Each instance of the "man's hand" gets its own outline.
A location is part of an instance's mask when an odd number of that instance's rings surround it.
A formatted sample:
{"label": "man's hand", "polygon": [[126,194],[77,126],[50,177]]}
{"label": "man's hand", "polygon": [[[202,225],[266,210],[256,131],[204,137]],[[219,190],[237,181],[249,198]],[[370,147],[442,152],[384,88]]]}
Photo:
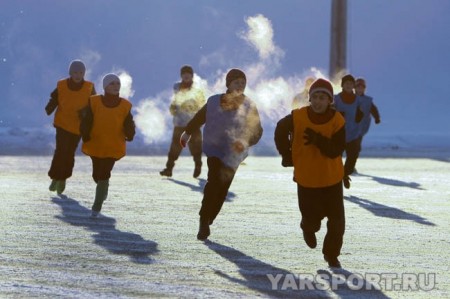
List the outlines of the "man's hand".
{"label": "man's hand", "polygon": [[240,153],[244,151],[245,147],[241,141],[235,141],[232,145],[233,152],[234,150],[235,152]]}
{"label": "man's hand", "polygon": [[292,155],[290,154],[288,155],[282,156],[282,161],[281,163],[283,167],[291,167],[293,166]]}
{"label": "man's hand", "polygon": [[306,141],[304,144],[304,145],[315,144],[317,140],[319,133],[316,132],[310,128],[306,128],[304,132],[304,138]]}

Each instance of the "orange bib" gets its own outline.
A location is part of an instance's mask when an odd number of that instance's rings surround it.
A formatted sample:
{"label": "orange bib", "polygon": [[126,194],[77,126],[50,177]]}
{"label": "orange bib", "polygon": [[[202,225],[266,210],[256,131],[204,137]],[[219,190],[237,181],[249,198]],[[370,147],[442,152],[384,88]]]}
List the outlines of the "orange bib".
{"label": "orange bib", "polygon": [[120,104],[118,106],[111,108],[107,107],[103,104],[101,95],[96,95],[90,97],[90,104],[93,114],[93,125],[90,136],[91,138],[88,142],[84,142],[82,146],[82,151],[87,155],[100,158],[112,158],[119,159],[125,156],[126,152],[126,142],[124,130],[124,122],[128,114],[130,113],[132,105],[128,100],[121,98]]}
{"label": "orange bib", "polygon": [[67,83],[67,78],[62,80],[58,81],[57,85],[58,95],[58,107],[55,114],[54,122],[54,126],[61,128],[71,133],[79,135],[80,119],[78,113],[81,109],[88,105],[88,100],[91,95],[94,86],[92,82],[85,81],[81,89],[77,91],[73,91],[69,89]]}
{"label": "orange bib", "polygon": [[305,141],[304,137],[304,130],[308,127],[319,133],[325,137],[329,138],[345,125],[345,121],[340,113],[336,113],[331,120],[324,124],[315,124],[310,121],[307,112],[307,106],[292,112],[293,116],[294,130],[292,145],[292,156],[294,167],[294,176],[297,183],[304,187],[317,188],[329,186],[336,184],[343,180],[344,170],[341,156],[333,159],[323,155],[317,146],[312,144],[308,145],[304,145]]}

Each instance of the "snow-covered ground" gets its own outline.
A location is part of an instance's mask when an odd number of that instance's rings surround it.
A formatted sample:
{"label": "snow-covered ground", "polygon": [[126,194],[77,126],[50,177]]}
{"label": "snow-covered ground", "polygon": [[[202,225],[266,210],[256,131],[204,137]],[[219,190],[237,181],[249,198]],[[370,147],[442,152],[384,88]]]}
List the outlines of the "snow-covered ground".
{"label": "snow-covered ground", "polygon": [[[370,132],[364,138],[362,155],[373,157],[416,157],[445,156],[450,152],[450,133],[435,133],[429,132],[425,133],[415,132],[384,132],[374,125]],[[55,147],[55,130],[50,124],[42,127],[0,127],[0,155],[52,155]],[[147,144],[143,135],[139,129],[138,129],[135,139],[127,145],[127,150],[129,154],[136,155],[166,155],[169,145],[170,139],[172,132],[166,133],[167,140]],[[278,155],[273,140],[274,131],[273,127],[265,128],[263,136],[259,143],[252,148],[252,152],[258,155]]]}
{"label": "snow-covered ground", "polygon": [[352,176],[352,189],[345,190],[346,230],[341,258],[343,270],[330,269],[322,259],[321,249],[326,223],[324,219],[318,238],[318,248],[313,250],[306,246],[301,237],[295,185],[292,181],[292,169],[281,168],[279,159],[274,157],[249,157],[238,171],[230,191],[229,197],[213,226],[209,243],[196,240],[198,217],[206,175],[206,166],[199,180],[192,178],[193,163],[190,157],[180,157],[172,179],[161,178],[157,172],[164,166],[165,158],[128,156],[117,163],[111,179],[109,196],[104,205],[102,218],[94,219],[89,218],[95,187],[90,175],[91,169],[90,159],[77,155],[73,177],[69,181],[63,197],[48,191],[49,179],[46,175],[52,156],[0,156],[0,200],[1,204],[0,231],[0,298],[136,298],[162,297],[203,298],[293,297],[302,298],[333,297],[356,298],[450,298],[450,189],[447,184],[450,173],[449,155],[443,154],[432,158],[361,158],[357,165],[359,175]]}

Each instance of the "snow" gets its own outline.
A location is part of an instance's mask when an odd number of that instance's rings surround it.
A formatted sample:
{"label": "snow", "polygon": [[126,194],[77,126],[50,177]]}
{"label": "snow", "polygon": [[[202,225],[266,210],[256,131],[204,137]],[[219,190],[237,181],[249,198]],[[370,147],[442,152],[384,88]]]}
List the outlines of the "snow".
{"label": "snow", "polygon": [[[393,157],[399,156],[404,157],[410,156],[419,157],[446,156],[450,149],[450,133],[431,133],[423,134],[415,132],[393,133],[379,132],[375,126],[371,130],[364,138],[363,145],[362,156]],[[55,130],[51,125],[40,127],[0,127],[0,155],[52,155],[55,147]],[[168,142],[170,138],[165,142],[162,141],[150,144],[146,143],[145,138],[139,129],[133,142],[127,144],[128,153],[134,155],[166,155],[170,145]],[[273,139],[274,125],[271,126],[266,126],[261,141],[251,150],[254,154],[267,156],[268,155],[278,155]]]}
{"label": "snow", "polygon": [[[90,159],[84,156],[77,156],[73,177],[68,182],[63,196],[48,191],[49,179],[46,175],[52,156],[0,156],[0,200],[2,204],[0,223],[1,246],[0,257],[0,297],[129,298],[141,297],[214,298],[291,297],[318,298],[448,298],[450,294],[449,236],[450,190],[447,183],[450,174],[449,153],[431,156],[428,152],[429,158],[406,157],[360,158],[357,165],[359,174],[352,177],[352,189],[345,190],[346,230],[341,258],[344,270],[329,269],[321,256],[321,248],[326,226],[325,221],[318,235],[318,249],[308,249],[301,237],[295,185],[292,181],[292,169],[281,168],[279,158],[250,156],[239,169],[230,190],[231,195],[211,229],[210,242],[197,241],[198,217],[207,170],[205,166],[199,180],[192,178],[193,164],[191,157],[180,157],[172,179],[161,178],[158,173],[165,165],[165,157],[127,156],[116,164],[111,178],[109,196],[98,219],[89,218],[95,187],[91,174]],[[308,277],[320,274],[332,278],[363,276],[368,284],[367,274],[428,275],[435,273],[435,284],[433,290],[353,290],[348,279],[336,289],[297,290],[296,286],[307,281]],[[283,277],[274,291],[268,275]],[[289,277],[297,277],[296,281],[289,281]]]}

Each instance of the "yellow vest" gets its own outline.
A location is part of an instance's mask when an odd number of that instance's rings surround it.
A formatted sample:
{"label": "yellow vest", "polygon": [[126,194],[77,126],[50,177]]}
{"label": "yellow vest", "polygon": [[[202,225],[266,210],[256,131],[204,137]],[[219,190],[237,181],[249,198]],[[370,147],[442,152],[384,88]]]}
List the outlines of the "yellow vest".
{"label": "yellow vest", "polygon": [[93,87],[93,82],[85,81],[81,89],[77,91],[73,91],[68,88],[67,79],[59,80],[57,84],[58,96],[58,107],[55,113],[54,126],[61,128],[71,133],[79,135],[80,120],[78,112],[88,104],[88,100],[92,93]]}
{"label": "yellow vest", "polygon": [[304,136],[304,130],[308,127],[319,133],[323,136],[329,138],[345,125],[345,121],[340,113],[335,113],[331,120],[324,124],[316,124],[312,123],[308,116],[307,112],[308,106],[292,111],[293,117],[294,133],[292,143],[292,156],[294,167],[294,176],[297,183],[304,187],[317,188],[330,186],[338,183],[343,180],[344,170],[341,155],[333,159],[323,155],[317,146],[312,144],[304,145],[305,141]]}
{"label": "yellow vest", "polygon": [[132,105],[128,100],[121,98],[120,104],[118,106],[111,108],[107,107],[103,104],[101,95],[90,96],[90,104],[93,114],[93,124],[90,136],[92,138],[87,142],[83,142],[82,149],[83,153],[90,156],[101,158],[114,158],[118,160],[126,155],[126,143],[124,129],[124,122],[131,109]]}

